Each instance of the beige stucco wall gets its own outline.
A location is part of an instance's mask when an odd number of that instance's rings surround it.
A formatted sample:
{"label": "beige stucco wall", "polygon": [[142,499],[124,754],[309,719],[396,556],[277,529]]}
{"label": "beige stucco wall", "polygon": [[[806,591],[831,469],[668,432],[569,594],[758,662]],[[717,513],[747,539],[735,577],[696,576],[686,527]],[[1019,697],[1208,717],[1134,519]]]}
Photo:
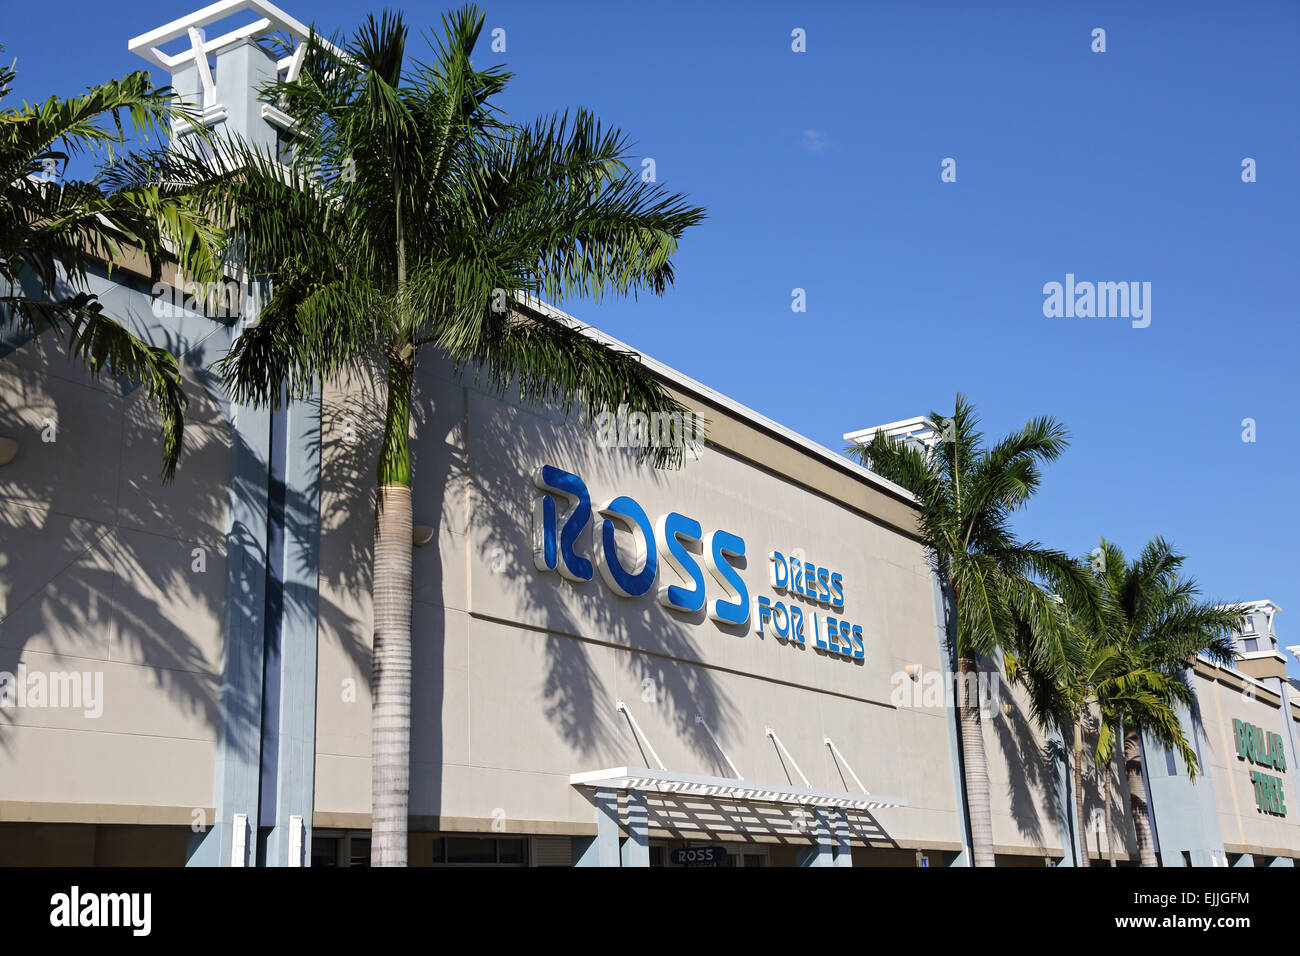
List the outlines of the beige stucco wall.
{"label": "beige stucco wall", "polygon": [[[19,441],[18,456],[0,471],[0,671],[74,671],[102,675],[103,713],[95,719],[80,709],[0,708],[0,821],[54,821],[189,824],[194,810],[212,806],[216,710],[225,570],[223,561],[229,431],[219,409],[185,371],[190,403],[184,457],[174,485],[162,486],[157,418],[142,387],[125,397],[112,380],[98,381],[64,358],[43,335],[0,360],[0,435]],[[206,549],[206,570],[194,571],[194,548]],[[131,293],[118,289],[107,296],[114,309]]]}
{"label": "beige stucco wall", "polygon": [[[414,520],[437,527],[437,545],[415,550],[414,675],[411,814],[430,828],[487,830],[495,819],[512,832],[592,832],[595,816],[587,797],[567,783],[570,773],[624,765],[652,766],[614,702],[624,698],[653,747],[672,771],[727,776],[730,769],[694,718],[700,713],[747,780],[800,784],[763,730],[772,726],[814,787],[854,790],[823,741],[829,735],[869,791],[906,799],[910,805],[854,820],[857,836],[884,845],[958,847],[960,838],[944,707],[894,705],[890,696],[910,663],[929,673],[939,667],[930,577],[909,506],[711,407],[712,436],[730,447],[710,447],[679,471],[655,471],[622,450],[605,450],[554,414],[522,408],[451,380],[445,366],[427,362],[420,370],[414,445]],[[768,583],[767,551],[803,549],[809,561],[844,573],[847,619],[865,627],[867,660],[856,663],[789,646],[756,633],[666,611],[652,597],[618,598],[599,578],[578,586],[533,567],[531,470],[548,463],[582,476],[596,506],[615,495],[633,496],[652,518],[672,509],[744,537],[748,551],[742,573],[751,594],[779,598]],[[359,386],[327,391],[325,401],[317,787],[317,825],[366,825],[369,804],[369,550],[375,435],[369,423],[383,399]],[[1044,825],[1002,827],[997,838],[1013,850],[1059,839],[1039,781],[1028,781],[1027,804]],[[721,831],[736,825],[734,807],[685,808]],[[652,804],[652,828],[690,824]],[[744,828],[779,832],[779,820]],[[791,471],[821,492],[785,480]],[[661,564],[661,584],[676,576]],[[737,452],[767,456],[762,465]],[[722,594],[709,578],[709,599]]]}
{"label": "beige stucco wall", "polygon": [[[694,717],[699,712],[749,781],[800,782],[763,732],[771,725],[815,787],[857,789],[822,741],[829,735],[871,792],[905,798],[910,806],[853,817],[856,835],[879,845],[956,848],[960,843],[943,702],[900,706],[891,699],[908,664],[929,675],[939,668],[929,575],[907,503],[698,398],[718,443],[680,471],[653,471],[625,451],[605,451],[555,415],[516,407],[451,378],[448,369],[432,361],[422,368],[414,455],[416,521],[436,526],[438,545],[415,550],[415,686],[411,808],[418,824],[463,830],[508,825],[515,831],[578,833],[593,829],[592,807],[567,775],[608,766],[651,764],[613,704],[622,696],[666,764],[676,771],[728,775],[730,769]],[[230,433],[217,405],[193,385],[185,458],[174,486],[160,484],[155,418],[140,389],[124,399],[115,385],[96,382],[38,338],[0,362],[0,434],[20,440],[19,457],[0,471],[0,667],[103,673],[105,706],[101,718],[56,709],[0,710],[0,820],[183,824],[211,805],[225,577],[223,557]],[[767,583],[766,551],[803,549],[809,560],[844,572],[848,619],[865,627],[868,659],[857,664],[717,624],[668,612],[652,600],[617,598],[599,578],[577,587],[531,564],[531,471],[544,462],[581,474],[597,503],[620,493],[636,498],[651,517],[673,509],[744,537],[749,551],[743,573],[751,594],[780,598]],[[359,385],[327,393],[324,415],[317,791],[319,825],[369,825],[369,600],[375,422],[384,398]],[[985,723],[999,848],[1011,852],[1059,845],[1049,787],[1018,764],[1037,731],[997,712]],[[654,804],[653,825],[669,832],[708,818],[716,830],[789,831],[791,819],[769,815],[761,827],[734,806]],[[56,441],[40,441],[46,418],[56,421]],[[192,570],[195,547],[206,549],[206,571]]]}

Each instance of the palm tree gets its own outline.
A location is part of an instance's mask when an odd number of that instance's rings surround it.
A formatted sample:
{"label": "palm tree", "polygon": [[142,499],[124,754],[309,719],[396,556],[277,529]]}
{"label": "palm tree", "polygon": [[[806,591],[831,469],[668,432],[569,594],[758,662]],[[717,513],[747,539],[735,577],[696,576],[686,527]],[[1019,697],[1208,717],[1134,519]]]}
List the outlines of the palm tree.
{"label": "palm tree", "polygon": [[1023,507],[1037,490],[1041,481],[1040,463],[1054,461],[1068,445],[1066,430],[1050,417],[1030,419],[1021,430],[988,447],[984,444],[975,407],[959,393],[951,417],[931,413],[940,442],[932,451],[880,434],[865,446],[852,446],[845,451],[875,472],[909,490],[919,499],[921,533],[951,586],[956,608],[960,726],[975,866],[994,866],[989,785],[979,704],[970,691],[978,675],[977,657],[1001,654],[1008,677],[1027,688],[1032,715],[1041,727],[1058,722],[1066,707],[1061,694],[1075,652],[1072,634],[1063,624],[1055,599],[1044,587],[1085,589],[1087,572],[1063,553],[1017,539],[1009,527],[1011,515]]}
{"label": "palm tree", "polygon": [[[170,481],[180,457],[187,400],[176,358],[164,348],[143,341],[105,312],[102,302],[84,288],[90,269],[102,264],[111,269],[132,251],[145,254],[156,282],[168,253],[179,254],[183,265],[210,277],[218,264],[205,257],[217,235],[183,201],[125,172],[133,166],[116,152],[125,143],[124,118],[144,137],[170,129],[175,121],[191,119],[190,111],[175,105],[171,88],[155,88],[146,72],[136,72],[68,99],[52,97],[39,104],[0,109],[0,294],[0,324],[13,324],[28,334],[54,331],[67,354],[96,375],[143,382],[162,419],[163,477]],[[84,153],[101,159],[100,169],[89,180],[59,181],[70,160]],[[0,102],[9,96],[17,73],[13,66],[0,67]]]}
{"label": "palm tree", "polygon": [[[350,40],[308,38],[300,76],[267,88],[294,123],[293,149],[287,163],[232,138],[211,143],[210,150],[153,157],[161,181],[187,183],[186,192],[228,229],[229,248],[252,273],[269,278],[272,291],[257,324],[245,330],[217,368],[236,400],[265,406],[304,394],[364,360],[378,359],[388,388],[377,474],[373,564],[372,863],[406,865],[410,722],[412,524],[410,434],[417,360],[430,349],[482,377],[501,394],[513,389],[524,401],[584,410],[585,420],[623,404],[644,412],[685,413],[635,354],[605,346],[579,328],[518,307],[536,298],[665,291],[673,280],[672,255],[684,230],[704,219],[704,211],[629,172],[627,139],[583,111],[522,126],[508,123],[492,103],[511,76],[499,67],[479,69],[470,62],[485,16],[469,6],[446,17],[427,66],[406,59],[407,29],[399,15],[369,16]],[[656,466],[680,462],[682,448],[646,449]]]}
{"label": "palm tree", "polygon": [[[1161,728],[1188,759],[1189,770],[1195,776],[1195,755],[1188,747],[1171,700],[1173,678],[1147,665],[1127,640],[1120,618],[1100,572],[1105,557],[1098,558],[1082,592],[1065,591],[1061,599],[1067,627],[1072,629],[1080,652],[1073,662],[1065,689],[1068,706],[1067,718],[1073,729],[1073,775],[1076,817],[1082,851],[1087,855],[1083,791],[1083,779],[1085,726],[1096,712],[1098,737],[1092,758],[1098,775],[1103,779],[1107,856],[1111,866],[1115,865],[1115,843],[1110,811],[1110,771],[1115,744],[1125,720]],[[1105,541],[1095,555],[1104,555]]]}
{"label": "palm tree", "polygon": [[1178,719],[1177,706],[1191,707],[1195,696],[1188,682],[1188,669],[1197,654],[1225,663],[1233,661],[1232,633],[1241,627],[1242,612],[1203,600],[1194,581],[1179,574],[1185,557],[1176,553],[1166,541],[1157,536],[1130,565],[1120,547],[1103,539],[1096,553],[1095,570],[1112,613],[1105,642],[1116,649],[1119,675],[1112,689],[1106,693],[1097,752],[1098,763],[1109,764],[1118,733],[1122,732],[1128,787],[1141,866],[1157,866],[1149,814],[1149,799],[1142,773],[1142,732],[1148,733],[1165,747],[1178,750],[1192,778],[1199,772],[1199,762]]}

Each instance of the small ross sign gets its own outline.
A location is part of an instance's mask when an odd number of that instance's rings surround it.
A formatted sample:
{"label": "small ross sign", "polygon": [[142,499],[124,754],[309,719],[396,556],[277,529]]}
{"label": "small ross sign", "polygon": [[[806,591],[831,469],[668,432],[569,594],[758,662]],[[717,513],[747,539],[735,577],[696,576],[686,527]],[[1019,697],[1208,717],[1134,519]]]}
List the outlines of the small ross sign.
{"label": "small ross sign", "polygon": [[693,847],[673,850],[670,857],[673,864],[686,866],[714,864],[724,862],[726,857],[726,851],[720,847]]}

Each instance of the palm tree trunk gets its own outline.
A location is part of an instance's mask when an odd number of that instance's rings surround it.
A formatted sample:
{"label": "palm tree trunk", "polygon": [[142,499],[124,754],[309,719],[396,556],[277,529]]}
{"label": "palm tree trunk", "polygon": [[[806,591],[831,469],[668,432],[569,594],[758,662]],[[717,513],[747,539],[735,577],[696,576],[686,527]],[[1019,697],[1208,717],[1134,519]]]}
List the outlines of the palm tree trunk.
{"label": "palm tree trunk", "polygon": [[1108,865],[1114,868],[1117,864],[1114,837],[1113,822],[1111,816],[1110,800],[1111,796],[1111,779],[1112,759],[1105,768],[1104,795],[1103,803],[1105,819],[1107,846]]}
{"label": "palm tree trunk", "polygon": [[957,662],[958,670],[962,751],[972,839],[973,864],[978,867],[994,867],[995,863],[990,804],[990,789],[978,697],[972,700],[971,683],[978,680],[976,660],[962,656]]}
{"label": "palm tree trunk", "polygon": [[1074,724],[1074,755],[1073,778],[1076,820],[1076,829],[1078,834],[1081,858],[1080,866],[1090,866],[1087,848],[1087,831],[1085,823],[1084,808],[1082,765],[1082,718],[1076,718]]}
{"label": "palm tree trunk", "polygon": [[1132,813],[1141,864],[1144,868],[1157,866],[1149,814],[1149,800],[1142,772],[1140,736],[1137,727],[1126,726],[1124,736],[1124,750]]}
{"label": "palm tree trunk", "polygon": [[372,830],[371,861],[373,866],[403,866],[407,865],[411,704],[411,669],[412,538],[413,526],[408,438],[413,370],[409,365],[391,359],[384,442],[380,457],[373,555],[372,746]]}

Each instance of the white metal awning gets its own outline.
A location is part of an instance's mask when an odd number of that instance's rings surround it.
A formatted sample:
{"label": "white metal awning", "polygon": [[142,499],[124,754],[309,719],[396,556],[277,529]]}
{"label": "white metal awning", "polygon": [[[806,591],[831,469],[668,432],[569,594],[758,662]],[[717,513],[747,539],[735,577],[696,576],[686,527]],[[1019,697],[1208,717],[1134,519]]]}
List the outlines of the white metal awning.
{"label": "white metal awning", "polygon": [[571,774],[569,783],[576,787],[618,790],[633,790],[669,795],[725,799],[745,802],[864,810],[907,806],[906,800],[880,795],[763,783],[637,767],[622,767]]}

